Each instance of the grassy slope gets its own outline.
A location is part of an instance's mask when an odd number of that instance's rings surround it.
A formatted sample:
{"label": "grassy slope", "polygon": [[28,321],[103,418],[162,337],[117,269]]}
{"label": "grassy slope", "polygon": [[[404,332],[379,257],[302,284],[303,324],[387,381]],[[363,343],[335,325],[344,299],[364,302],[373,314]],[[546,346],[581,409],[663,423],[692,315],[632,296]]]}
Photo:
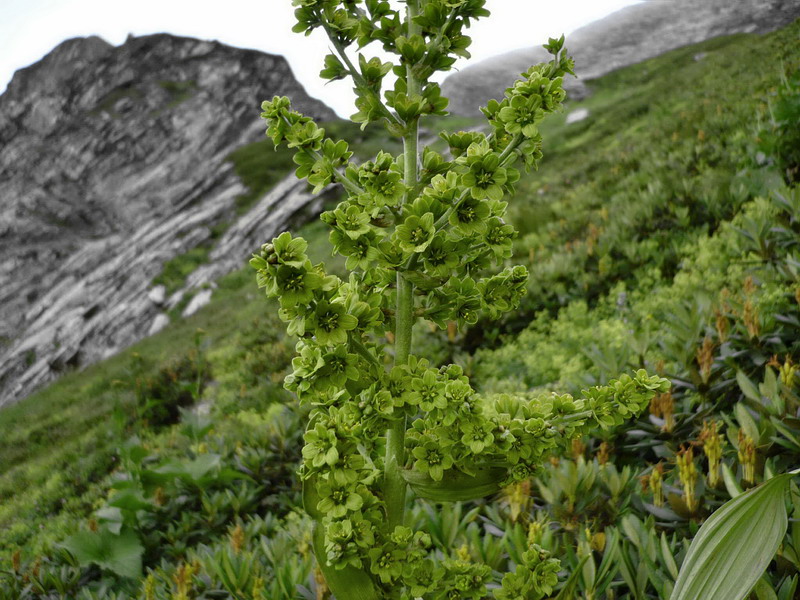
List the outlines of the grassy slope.
{"label": "grassy slope", "polygon": [[[637,218],[628,223],[625,217],[636,197],[653,182],[641,176],[643,162],[649,157],[669,155],[675,145],[692,154],[697,143],[724,135],[726,143],[737,144],[737,131],[751,131],[751,121],[760,101],[778,79],[778,57],[797,62],[797,55],[787,52],[788,40],[797,39],[795,30],[764,38],[744,36],[716,40],[614,73],[596,82],[597,94],[581,104],[593,112],[584,123],[568,125],[559,116],[545,127],[546,157],[540,173],[520,184],[521,196],[529,201],[516,204],[515,220],[523,235],[516,250],[521,257],[534,256],[534,295],[521,322],[510,324],[506,330],[520,329],[539,309],[552,310],[580,296],[595,302],[623,278],[629,286],[648,285],[641,271],[658,254],[663,276],[673,273],[686,248],[668,249],[661,241],[648,253],[644,245],[626,253],[621,239],[607,239],[610,275],[599,279],[601,252],[562,252],[566,243],[579,248],[591,224],[620,223],[616,238],[630,234],[637,240],[659,233],[665,241],[682,220],[682,214],[669,214],[658,228],[637,229]],[[267,388],[255,387],[252,394],[233,378],[232,360],[244,360],[236,353],[243,334],[254,321],[274,312],[257,291],[246,269],[223,280],[208,308],[100,364],[69,376],[0,414],[0,546],[4,542],[35,545],[68,529],[106,494],[102,486],[95,484],[114,463],[114,449],[120,440],[108,436],[116,405],[129,410],[133,398],[128,386],[113,382],[129,382],[133,352],[147,357],[150,371],[192,350],[196,328],[204,328],[210,365],[218,384],[209,387],[206,397],[256,403]],[[317,243],[325,235],[317,225],[309,231]],[[664,179],[676,173],[674,164],[659,170]],[[709,55],[697,63],[692,57],[702,49]],[[677,166],[691,172],[692,166],[682,159]],[[547,291],[536,287],[542,281],[549,282]],[[602,233],[594,247],[604,247]],[[703,140],[699,140],[699,124],[704,128]],[[703,172],[713,181],[715,170]],[[31,539],[41,525],[45,532]],[[555,267],[567,263],[562,275]],[[706,221],[705,228],[724,214]],[[714,158],[700,153],[699,160]],[[737,123],[732,131],[725,123]],[[731,165],[721,163],[720,172]]]}
{"label": "grassy slope", "polygon": [[[25,542],[32,525],[50,519],[61,511],[63,498],[68,499],[69,507],[84,512],[99,496],[102,491],[90,485],[112,467],[119,439],[110,436],[116,407],[126,412],[132,409],[132,375],[130,371],[135,353],[147,357],[147,372],[154,372],[177,357],[185,355],[193,348],[196,328],[206,330],[206,343],[218,352],[224,352],[236,339],[237,328],[230,324],[242,324],[258,316],[264,309],[255,289],[240,275],[235,274],[222,281],[211,307],[186,320],[172,324],[167,330],[148,338],[110,359],[79,372],[69,374],[54,384],[14,406],[4,409],[0,421],[0,538],[11,529],[14,542]],[[69,501],[74,496],[84,496],[81,502]],[[220,366],[212,363],[212,372]]]}
{"label": "grassy slope", "polygon": [[[697,253],[697,243],[736,213],[743,202],[764,190],[770,176],[739,174],[749,154],[754,154],[757,119],[784,72],[800,66],[796,25],[770,36],[739,35],[707,41],[613,73],[591,84],[596,94],[584,101],[570,105],[569,110],[588,108],[591,115],[584,121],[567,125],[566,114],[554,117],[542,129],[545,156],[538,173],[520,183],[518,200],[511,204],[511,215],[521,234],[515,245],[516,259],[528,263],[532,279],[522,310],[499,328],[488,326],[467,342],[470,348],[503,343],[503,334],[516,333],[527,326],[536,315],[546,320],[574,301],[615,309],[611,291],[646,294],[656,286],[670,282],[687,259]],[[548,364],[523,377],[526,385],[541,385],[561,378],[557,370],[546,367],[554,361],[546,356],[540,361]],[[498,379],[519,374],[517,363],[495,372]],[[583,339],[565,354],[582,354]],[[573,365],[574,371],[589,368],[588,360]],[[502,357],[484,356],[487,365]]]}
{"label": "grassy slope", "polygon": [[[204,331],[202,345],[214,382],[204,391],[204,398],[219,403],[236,402],[238,406],[263,405],[268,397],[281,397],[283,370],[294,347],[283,343],[282,326],[277,319],[277,305],[272,305],[256,287],[250,268],[245,267],[220,280],[209,305],[190,318],[174,322],[161,332],[138,343],[107,360],[66,376],[15,405],[3,409],[0,415],[0,545],[25,545],[34,552],[39,542],[32,542],[40,525],[48,524],[40,543],[45,544],[60,531],[69,529],[77,516],[88,514],[106,493],[99,481],[117,464],[116,451],[120,442],[115,421],[128,421],[135,411],[134,392],[136,377],[150,377],[194,350],[197,331]],[[309,255],[316,261],[328,260],[327,233],[319,221],[303,227],[302,233],[310,240]],[[249,355],[242,348],[262,345],[268,354]],[[141,369],[133,372],[137,357],[145,357]],[[334,260],[332,273],[342,268],[344,261]]]}

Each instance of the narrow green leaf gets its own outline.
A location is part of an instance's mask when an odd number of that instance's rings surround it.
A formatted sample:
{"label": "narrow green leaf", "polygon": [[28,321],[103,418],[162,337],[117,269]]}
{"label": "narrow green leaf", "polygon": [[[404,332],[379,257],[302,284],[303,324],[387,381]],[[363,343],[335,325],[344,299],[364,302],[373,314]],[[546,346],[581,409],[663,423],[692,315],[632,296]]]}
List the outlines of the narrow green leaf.
{"label": "narrow green leaf", "polygon": [[758,600],[778,600],[777,595],[768,581],[763,577],[755,584],[754,591]]}
{"label": "narrow green leaf", "polygon": [[643,561],[638,563],[636,578],[637,586],[635,596],[637,598],[644,598],[645,596],[647,583],[649,579],[649,569],[645,561]]}
{"label": "narrow green leaf", "polygon": [[774,427],[787,439],[789,443],[793,445],[795,451],[800,451],[800,439],[785,425],[778,419],[774,417],[771,417],[770,420]]}
{"label": "narrow green leaf", "polygon": [[775,554],[786,532],[788,523],[784,500],[792,474],[782,474],[738,496],[721,507],[704,523],[692,543],[682,566],[671,600],[743,600],[763,574]]}
{"label": "narrow green leaf", "polygon": [[725,463],[722,464],[723,479],[726,489],[731,498],[735,498],[742,494],[743,490],[737,481],[729,465]]}
{"label": "narrow green leaf", "polygon": [[755,421],[750,414],[744,404],[738,403],[734,409],[737,421],[746,434],[757,443],[760,437],[758,427]]}
{"label": "narrow green leaf", "polygon": [[554,600],[572,600],[576,596],[575,592],[582,569],[582,567],[589,557],[588,555],[581,558],[579,563],[573,568],[572,572],[566,581],[564,585]]}
{"label": "narrow green leaf", "polygon": [[786,579],[783,583],[779,589],[778,594],[778,600],[793,600],[795,597],[795,593],[797,589],[798,580],[796,575],[790,579]]}
{"label": "narrow green leaf", "polygon": [[755,385],[747,376],[743,371],[737,371],[736,378],[740,388],[746,397],[756,402],[761,403],[761,397],[759,392]]}
{"label": "narrow green leaf", "polygon": [[615,528],[607,528],[606,533],[607,537],[605,550],[600,564],[598,568],[597,580],[602,586],[607,578],[612,578],[618,569],[616,562],[616,555],[619,550],[619,531]]}
{"label": "narrow green leaf", "polygon": [[632,560],[633,553],[631,549],[632,544],[625,540],[618,548],[618,562],[620,571],[633,596],[636,600],[640,600],[641,596],[638,583],[637,572],[634,568]]}
{"label": "narrow green leaf", "polygon": [[589,554],[586,558],[588,559],[583,562],[582,570],[583,576],[583,580],[585,587],[592,589],[595,587],[596,581],[596,565],[593,557]]}
{"label": "narrow green leaf", "polygon": [[773,465],[773,461],[770,459],[766,459],[764,466],[764,471],[763,478],[765,481],[773,478],[776,474]]}
{"label": "narrow green leaf", "polygon": [[765,397],[771,400],[776,411],[780,408],[780,404],[775,404],[779,396],[778,380],[774,372],[771,368],[767,367],[765,370],[765,375],[763,383],[758,388]]}
{"label": "narrow green leaf", "polygon": [[678,569],[668,543],[665,532],[662,532],[661,539],[661,551],[664,562],[673,580],[676,580],[678,576]]}

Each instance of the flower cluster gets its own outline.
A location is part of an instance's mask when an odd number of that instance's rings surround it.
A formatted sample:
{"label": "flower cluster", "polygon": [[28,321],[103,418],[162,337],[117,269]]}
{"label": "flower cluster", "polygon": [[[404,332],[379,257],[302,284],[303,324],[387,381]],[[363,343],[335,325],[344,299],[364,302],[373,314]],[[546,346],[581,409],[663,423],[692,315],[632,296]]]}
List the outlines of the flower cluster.
{"label": "flower cluster", "polygon": [[534,545],[522,555],[523,563],[517,566],[515,572],[504,575],[501,589],[495,592],[495,600],[541,600],[550,596],[558,582],[557,574],[560,569],[560,562],[556,559],[550,558],[549,553]]}
{"label": "flower cluster", "polygon": [[[434,72],[450,70],[458,57],[470,57],[468,50],[472,40],[463,32],[475,20],[490,13],[484,8],[485,0],[427,0],[422,7],[415,6],[418,2],[408,2],[414,9],[410,25],[387,0],[294,0],[297,23],[293,30],[309,34],[316,29],[323,29],[331,40],[334,52],[325,57],[321,77],[330,81],[351,77],[355,85],[357,113],[351,118],[357,122],[384,121],[391,131],[401,134],[404,124],[423,116],[445,114],[447,100],[441,96],[439,85],[427,80]],[[376,57],[368,59],[361,53],[356,64],[347,54],[346,47],[353,45],[363,48],[373,43],[382,46],[383,50],[398,57],[397,67]],[[386,98],[395,113],[388,112],[380,97],[385,77],[391,72],[398,76],[393,89],[386,91]],[[409,75],[412,80],[425,83],[418,89],[409,89]]]}
{"label": "flower cluster", "polygon": [[406,440],[414,460],[414,471],[429,475],[426,479],[415,475],[407,479],[419,496],[439,500],[462,500],[480,497],[511,483],[528,479],[549,455],[569,447],[571,442],[599,427],[606,428],[615,424],[619,414],[627,414],[629,419],[643,412],[655,394],[668,388],[668,381],[640,370],[634,376],[624,375],[606,385],[584,390],[583,398],[575,399],[569,394],[507,395],[485,398],[476,395],[458,366],[451,365],[438,370],[431,369],[424,360],[411,362],[408,371],[413,375],[401,399],[421,409],[412,421]]}
{"label": "flower cluster", "polygon": [[[496,493],[502,485],[529,478],[553,450],[597,426],[608,427],[642,411],[656,391],[665,389],[665,381],[642,372],[587,391],[582,399],[556,395],[479,397],[461,368],[450,364],[439,368],[409,353],[414,324],[422,319],[442,329],[463,329],[517,308],[527,286],[527,269],[509,264],[516,231],[506,220],[506,202],[521,174],[515,165],[535,166],[542,155],[538,124],[564,101],[563,76],[573,70],[560,38],[547,44],[554,60],[530,70],[506,92],[504,100],[486,106],[489,130],[441,134],[449,148],[448,157],[429,148],[418,151],[418,123],[423,116],[443,113],[447,103],[428,76],[451,67],[456,57],[466,55],[470,39],[462,34],[471,21],[486,14],[483,0],[407,0],[405,18],[385,0],[295,0],[298,31],[308,33],[320,27],[329,35],[334,53],[326,57],[322,76],[330,79],[353,78],[357,96],[357,123],[382,122],[392,134],[403,137],[405,152],[398,158],[384,152],[358,166],[346,142],[331,139],[310,119],[293,110],[287,97],[262,103],[268,137],[295,150],[296,174],[320,190],[335,182],[342,186],[346,198],[320,217],[330,228],[329,241],[351,272],[346,280],[327,274],[323,265],[310,262],[305,241],[283,232],[250,260],[267,295],[280,301],[280,316],[298,341],[286,387],[312,408],[303,451],[303,507],[315,519],[314,546],[319,563],[336,598],[484,598],[492,578],[491,568],[457,557],[438,557],[427,534],[404,527],[403,515],[407,484],[419,497],[439,501],[476,499]],[[494,594],[499,599],[544,597],[556,586],[557,563],[534,548]],[[365,47],[374,41],[399,58],[396,66],[363,55],[353,62],[346,52],[349,46]],[[383,79],[392,71],[397,78],[393,89],[383,90]]]}
{"label": "flower cluster", "polygon": [[[388,535],[382,530],[386,512],[380,497],[381,459],[376,456],[383,432],[391,421],[408,418],[406,474],[412,488],[421,497],[439,500],[475,499],[495,492],[503,485],[528,478],[551,452],[595,427],[608,427],[645,409],[653,395],[666,389],[666,380],[640,372],[584,392],[584,397],[577,400],[568,395],[502,396],[483,398],[476,394],[460,367],[452,365],[434,369],[427,360],[411,356],[407,363],[386,370],[378,359],[377,346],[368,334],[385,329],[383,308],[391,294],[389,284],[377,282],[365,273],[353,273],[347,283],[325,273],[321,265],[313,266],[306,256],[306,242],[284,232],[250,261],[268,295],[280,299],[281,316],[299,339],[292,372],[285,384],[303,401],[316,406],[305,438],[303,476],[306,481],[306,508],[324,527],[326,560],[337,569],[367,569],[384,585],[396,585],[399,579],[412,589],[421,590],[425,581],[438,581],[428,572],[434,568],[425,550],[430,542],[422,535],[395,531]],[[479,295],[477,286],[469,293],[463,289],[470,278],[452,284],[462,296]],[[512,269],[488,280],[514,277]]]}

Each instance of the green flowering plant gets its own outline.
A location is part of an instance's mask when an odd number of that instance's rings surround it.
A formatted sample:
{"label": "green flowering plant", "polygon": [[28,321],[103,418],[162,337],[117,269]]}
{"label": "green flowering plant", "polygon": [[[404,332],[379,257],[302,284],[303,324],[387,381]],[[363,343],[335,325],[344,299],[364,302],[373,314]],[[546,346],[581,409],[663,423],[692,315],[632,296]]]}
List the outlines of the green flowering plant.
{"label": "green flowering plant", "polygon": [[[468,56],[470,40],[463,32],[477,19],[488,15],[484,0],[405,0],[402,11],[386,0],[294,0],[298,32],[326,31],[334,51],[324,59],[323,79],[353,79],[358,112],[351,118],[364,126],[377,122],[403,141],[404,152],[396,157],[381,151],[375,159],[357,166],[345,141],[332,140],[308,117],[293,110],[287,97],[262,103],[270,139],[296,149],[297,174],[319,190],[338,182],[347,198],[320,218],[329,226],[332,250],[346,257],[347,281],[327,273],[324,264],[312,264],[306,254],[306,242],[283,232],[250,260],[268,297],[278,298],[288,333],[298,336],[296,359],[284,386],[312,407],[301,468],[304,508],[315,521],[314,548],[318,563],[337,599],[485,598],[491,583],[495,599],[544,599],[556,588],[559,562],[534,546],[512,573],[497,577],[488,566],[434,553],[429,535],[407,528],[404,516],[412,497],[441,502],[478,499],[495,493],[504,485],[529,478],[552,453],[595,428],[608,428],[640,413],[669,382],[641,371],[585,392],[583,398],[551,394],[525,394],[484,397],[476,393],[462,369],[455,365],[437,366],[410,353],[414,325],[424,320],[446,329],[451,322],[463,330],[483,316],[494,319],[518,307],[529,275],[524,267],[508,264],[516,231],[505,219],[506,202],[520,176],[518,165],[534,169],[542,156],[538,124],[564,102],[563,78],[574,69],[561,37],[545,45],[553,60],[531,68],[498,100],[483,108],[489,131],[442,134],[450,149],[447,156],[419,145],[420,120],[445,113],[447,102],[431,75],[451,68],[457,58]],[[373,43],[397,58],[395,64],[364,56]]]}

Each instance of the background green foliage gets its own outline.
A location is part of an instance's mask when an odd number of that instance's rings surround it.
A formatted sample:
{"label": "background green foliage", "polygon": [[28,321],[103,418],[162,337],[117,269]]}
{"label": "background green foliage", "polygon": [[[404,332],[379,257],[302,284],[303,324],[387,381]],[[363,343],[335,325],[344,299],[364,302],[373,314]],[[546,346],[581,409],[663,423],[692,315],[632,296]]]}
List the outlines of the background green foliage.
{"label": "background green foliage", "polygon": [[184,286],[189,275],[193,272],[200,266],[207,263],[211,248],[207,245],[202,245],[196,247],[165,262],[160,273],[152,281],[153,286],[164,285],[167,297]]}
{"label": "background green foliage", "polygon": [[[455,359],[487,392],[524,388],[575,391],[634,367],[655,366],[674,382],[673,394],[655,402],[649,415],[602,438],[581,440],[532,479],[502,491],[498,502],[419,504],[408,517],[416,528],[425,528],[443,556],[491,565],[496,582],[534,542],[562,558],[562,583],[572,574],[563,598],[668,599],[689,542],[704,518],[739,491],[796,463],[800,454],[799,381],[795,365],[800,364],[800,197],[774,149],[800,129],[776,113],[778,98],[798,98],[792,76],[800,67],[799,24],[770,35],[721,38],[624,69],[593,82],[594,96],[568,108],[589,107],[589,119],[568,126],[558,114],[544,125],[545,157],[535,177],[521,180],[512,220],[522,234],[515,242],[514,262],[527,262],[532,274],[530,302],[496,328],[483,323],[441,342],[420,329],[417,341],[445,361]],[[223,279],[208,308],[112,359],[65,378],[0,415],[0,598],[297,598],[325,598],[315,579],[306,519],[298,513],[298,485],[293,476],[303,415],[280,387],[295,343],[279,334],[280,324],[245,270]],[[211,407],[207,418],[186,412],[178,424],[155,429],[137,417],[135,371],[154,379],[176,359],[197,350],[196,328],[205,330],[200,349],[210,379],[195,400]],[[60,546],[77,533],[117,526],[137,537],[143,566],[140,578],[131,578]],[[800,570],[800,528],[794,523],[753,598],[793,599]],[[314,225],[302,232],[321,261],[323,228]],[[800,518],[800,493],[792,488],[789,517]],[[134,351],[146,360],[137,367]]]}

